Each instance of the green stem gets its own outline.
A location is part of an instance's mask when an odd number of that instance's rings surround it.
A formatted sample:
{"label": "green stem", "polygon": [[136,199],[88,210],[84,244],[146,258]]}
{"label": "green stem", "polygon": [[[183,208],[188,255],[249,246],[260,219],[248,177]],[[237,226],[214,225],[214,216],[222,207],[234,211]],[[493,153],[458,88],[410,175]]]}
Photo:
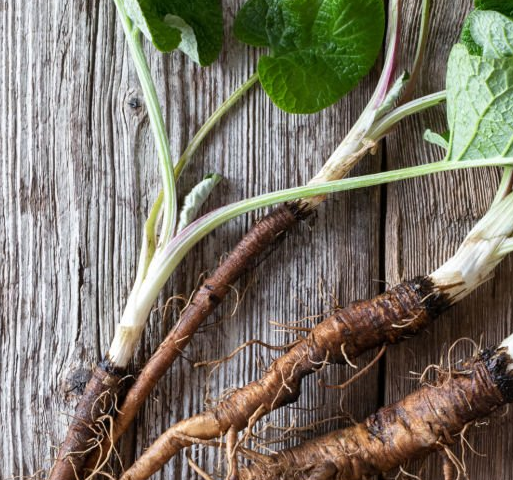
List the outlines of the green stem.
{"label": "green stem", "polygon": [[498,248],[497,253],[498,256],[506,255],[513,252],[513,239],[509,239],[505,241],[504,241],[502,245]]}
{"label": "green stem", "polygon": [[372,140],[377,141],[388,133],[392,127],[405,117],[421,111],[441,103],[445,101],[446,97],[446,91],[440,91],[409,102],[396,108],[391,112],[379,120],[370,130],[367,137]]}
{"label": "green stem", "polygon": [[173,236],[177,215],[176,188],[169,142],[162,114],[155,87],[144,51],[140,39],[140,32],[133,25],[126,11],[123,0],[114,0],[125,34],[127,42],[137,73],[145,99],[149,118],[156,144],[162,178],[164,195],[164,212],[160,242],[165,243]]}
{"label": "green stem", "polygon": [[436,173],[469,168],[488,167],[504,167],[513,166],[513,158],[496,157],[488,159],[452,162],[442,161],[430,164],[335,181],[319,184],[293,188],[262,195],[226,206],[208,214],[195,221],[174,238],[154,257],[136,300],[136,310],[149,311],[165,283],[188,251],[205,236],[213,230],[231,219],[248,212],[275,204],[304,198],[367,187],[375,186],[396,181],[414,178]]}
{"label": "green stem", "polygon": [[[439,92],[415,100],[395,109],[366,127],[362,120],[357,129],[353,128],[330,157],[316,176],[310,181],[309,186],[336,180],[345,177],[352,167],[382,138],[400,121],[405,117],[429,108],[445,100],[445,92]],[[301,200],[302,207],[311,209],[320,204],[324,197],[320,196]],[[364,112],[361,118],[366,117]]]}
{"label": "green stem", "polygon": [[161,192],[150,210],[150,214],[144,225],[142,243],[136,277],[133,288],[134,291],[138,291],[137,290],[144,279],[147,270],[155,253],[157,245],[157,239],[155,227],[157,223],[163,200],[163,192]]}
{"label": "green stem", "polygon": [[[258,80],[258,74],[254,73],[249,79],[230,95],[230,96],[208,119],[196,134],[180,158],[174,169],[174,178],[178,179],[194,154],[206,136],[221,119],[240,99]],[[159,198],[152,208],[152,213],[157,207],[160,211],[162,207],[162,199],[160,199],[164,192],[160,191]],[[159,245],[164,245],[164,242]]]}
{"label": "green stem", "polygon": [[424,57],[427,44],[429,29],[430,5],[430,0],[423,0],[422,5],[422,9],[420,25],[420,31],[414,60],[410,78],[403,94],[400,104],[403,104],[411,100],[414,92],[423,62]]}
{"label": "green stem", "polygon": [[175,177],[178,178],[198,148],[205,137],[220,120],[240,99],[259,79],[258,73],[254,73],[249,79],[230,95],[230,96],[207,120],[199,130],[181,156],[174,168]]}
{"label": "green stem", "polygon": [[506,196],[512,191],[513,183],[513,168],[509,167],[505,169],[499,187],[494,198],[493,205],[498,203]]}

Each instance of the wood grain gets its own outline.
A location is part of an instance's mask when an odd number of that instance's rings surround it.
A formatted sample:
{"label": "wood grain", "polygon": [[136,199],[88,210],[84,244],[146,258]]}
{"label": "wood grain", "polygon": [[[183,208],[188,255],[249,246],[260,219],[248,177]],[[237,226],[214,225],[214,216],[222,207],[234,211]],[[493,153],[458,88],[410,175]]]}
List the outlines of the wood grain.
{"label": "wood grain", "polygon": [[[0,479],[35,475],[42,478],[60,441],[91,367],[107,349],[133,280],[143,220],[159,188],[156,155],[139,86],[111,2],[0,2],[0,143],[1,173],[0,243],[3,253],[0,269]],[[381,289],[386,259],[386,280],[391,282],[434,267],[452,252],[471,224],[483,213],[498,175],[478,172],[433,178],[335,196],[320,208],[316,217],[301,225],[238,287],[239,304],[236,293],[205,326],[159,386],[119,450],[125,466],[171,423],[197,412],[224,392],[254,379],[275,354],[253,345],[209,376],[206,368],[193,369],[194,361],[223,357],[244,342],[253,338],[280,345],[295,337],[268,324],[270,320],[289,322],[328,310],[334,304],[374,295]],[[353,93],[333,107],[313,116],[292,116],[279,111],[256,86],[209,136],[179,184],[182,195],[208,172],[216,171],[226,177],[205,209],[256,194],[306,182],[343,137],[370,96],[378,75],[376,70]],[[299,405],[275,413],[267,420],[278,425],[302,426],[348,413],[359,419],[377,409],[386,387],[387,400],[414,388],[408,372],[437,359],[441,346],[463,336],[477,337],[484,331],[488,342],[498,340],[510,327],[512,300],[505,280],[513,265],[506,261],[496,279],[440,321],[430,336],[390,350],[380,379],[377,368],[343,394],[317,387],[318,377],[307,379]],[[209,69],[200,69],[178,53],[163,57],[147,48],[167,122],[173,154],[177,157],[209,114],[254,71],[259,52],[236,43],[231,36],[231,23],[241,1],[224,1],[227,37],[221,59]],[[213,267],[261,213],[256,213],[231,222],[205,239],[184,261],[159,301],[161,308],[171,295],[189,295],[202,272]],[[439,1],[431,35],[444,40],[432,43],[420,90],[427,93],[443,85],[444,61],[468,2],[456,9]],[[443,110],[410,121],[386,143],[387,168],[433,159],[435,150],[419,145],[423,127],[443,128]],[[491,458],[469,458],[469,472],[476,478],[513,479],[513,466],[508,464],[507,416],[489,439],[485,429],[472,437]],[[134,373],[142,365],[177,318],[156,307],[133,363]],[[154,479],[197,478],[180,456]],[[217,452],[199,446],[192,455],[210,473],[219,468]],[[341,383],[352,371],[331,367],[321,373],[327,383]],[[360,174],[381,169],[382,152],[364,160],[355,172]],[[347,416],[319,424],[307,437],[349,423]],[[407,27],[418,17],[418,1],[406,9]],[[411,54],[414,29],[404,42]],[[433,468],[425,480],[440,478]],[[383,213],[382,191],[386,194],[386,218]],[[280,432],[268,430],[267,435],[276,437]],[[387,238],[379,238],[385,225]],[[358,364],[369,362],[371,353]]]}
{"label": "wood grain", "polygon": [[[499,172],[482,170],[439,175],[388,186],[386,192],[387,217],[386,226],[386,280],[391,283],[422,273],[433,271],[452,255],[470,229],[485,212],[490,204],[500,177]],[[395,400],[412,391],[418,384],[418,376],[429,364],[447,363],[448,350],[458,339],[450,360],[455,361],[473,353],[474,349],[470,341],[461,340],[467,338],[484,345],[495,345],[511,332],[512,293],[507,280],[511,275],[513,264],[510,257],[500,265],[495,277],[443,316],[423,335],[388,350],[386,358],[385,399],[387,403]],[[508,453],[513,440],[510,432],[511,414],[500,414],[491,419],[491,425],[470,429],[466,436],[470,446],[485,457],[473,453],[466,447],[465,461],[470,479],[513,479],[513,464]],[[445,66],[451,46],[457,41],[462,22],[471,6],[468,0],[458,0],[454,2],[434,2],[429,44],[424,65],[417,90],[417,96],[444,89]],[[398,168],[438,160],[443,156],[441,150],[422,141],[422,133],[428,128],[440,132],[447,130],[444,109],[440,107],[405,121],[401,127],[389,137],[386,143],[387,169]],[[419,2],[405,2],[405,26],[402,44],[411,57],[414,51],[415,18],[418,18]],[[442,478],[442,457],[432,456],[426,463],[421,478],[426,479]],[[421,466],[415,463],[409,470],[417,474]],[[461,448],[456,448],[456,452],[461,455]]]}

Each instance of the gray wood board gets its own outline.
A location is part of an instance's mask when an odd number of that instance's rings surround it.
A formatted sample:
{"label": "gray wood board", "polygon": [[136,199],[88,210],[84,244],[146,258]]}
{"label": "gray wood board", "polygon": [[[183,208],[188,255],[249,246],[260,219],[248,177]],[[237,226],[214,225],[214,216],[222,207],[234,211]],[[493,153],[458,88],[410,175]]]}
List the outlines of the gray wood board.
{"label": "gray wood board", "polygon": [[[489,207],[500,178],[500,171],[481,170],[437,175],[387,186],[386,198],[387,208],[385,247],[386,280],[392,284],[400,280],[431,272],[452,256],[463,239]],[[494,278],[488,282],[439,319],[427,332],[407,342],[389,349],[386,358],[386,403],[402,397],[418,385],[419,375],[430,363],[448,365],[448,350],[456,341],[461,340],[452,350],[451,360],[455,362],[474,353],[474,346],[466,338],[484,346],[497,344],[511,332],[512,295],[507,281],[513,267],[510,257],[500,265]],[[473,479],[513,479],[513,467],[510,453],[513,440],[508,428],[512,419],[511,414],[502,415],[502,411],[490,420],[491,425],[470,429],[465,436],[469,443],[463,452],[457,445],[455,451],[461,458],[463,453],[469,477]],[[446,63],[451,46],[457,41],[463,20],[471,6],[471,2],[463,0],[452,2],[434,2],[429,44],[416,95],[443,90]],[[387,169],[400,168],[441,159],[443,155],[441,150],[422,141],[422,133],[428,128],[442,133],[447,128],[443,106],[407,120],[388,138],[386,143]],[[406,2],[403,44],[411,59],[415,49],[415,22],[411,19],[418,18],[418,2]],[[415,464],[406,470],[427,479],[442,478],[440,456],[433,455],[425,465]],[[472,453],[471,448],[485,457]]]}
{"label": "gray wood board", "polygon": [[[92,365],[106,352],[133,281],[143,221],[159,189],[156,155],[138,83],[112,2],[0,2],[1,71],[0,75],[1,241],[0,406],[0,478],[30,476],[48,468]],[[270,320],[289,322],[326,311],[334,304],[372,296],[382,289],[381,280],[392,282],[432,269],[452,252],[472,223],[485,211],[498,177],[494,172],[442,176],[333,196],[311,220],[299,226],[257,269],[237,286],[241,299],[234,313],[235,293],[198,334],[168,375],[161,381],[119,450],[125,466],[170,424],[204,409],[205,401],[256,378],[276,354],[256,346],[248,348],[209,376],[206,368],[193,368],[194,361],[224,357],[243,342],[255,338],[274,344],[286,343],[295,337],[268,324]],[[378,74],[378,68],[352,94],[332,108],[313,116],[290,116],[278,110],[256,86],[212,132],[179,183],[182,195],[208,172],[216,171],[226,177],[205,209],[253,195],[307,182],[349,129],[370,96]],[[429,335],[389,350],[381,379],[376,368],[342,394],[317,386],[318,377],[307,379],[298,405],[273,414],[266,421],[281,425],[305,425],[348,414],[359,420],[375,410],[386,392],[386,400],[398,398],[416,387],[409,373],[437,359],[442,347],[465,335],[477,339],[483,331],[487,342],[497,341],[510,328],[511,296],[504,282],[513,265],[506,261],[496,278],[440,321]],[[178,53],[163,57],[147,48],[167,122],[173,154],[177,157],[209,114],[254,71],[259,53],[231,39],[231,21],[241,2],[225,2],[227,40],[219,63],[202,71]],[[256,213],[230,222],[200,243],[173,276],[159,303],[174,295],[189,295],[202,272],[214,267],[261,213]],[[387,168],[433,160],[439,153],[420,142],[425,126],[444,128],[442,108],[410,121],[386,142]],[[438,4],[431,35],[444,41],[432,43],[418,93],[427,93],[443,86],[444,62],[468,2],[462,8]],[[490,458],[469,457],[468,470],[477,479],[493,465],[494,478],[513,478],[508,458],[507,416],[488,437],[485,427],[472,437]],[[144,363],[177,318],[156,307],[133,363],[134,372]],[[154,478],[195,478],[181,455]],[[201,465],[213,473],[219,462],[217,451],[200,447],[192,453]],[[354,173],[362,174],[380,170],[383,151],[362,161]],[[352,369],[331,367],[321,373],[327,383],[341,383]],[[307,436],[349,424],[348,418],[337,418],[316,426]],[[406,30],[418,16],[418,7],[406,9]],[[413,28],[403,43],[412,51]],[[372,353],[357,362],[362,367],[372,358]],[[439,478],[433,468],[426,480]]]}

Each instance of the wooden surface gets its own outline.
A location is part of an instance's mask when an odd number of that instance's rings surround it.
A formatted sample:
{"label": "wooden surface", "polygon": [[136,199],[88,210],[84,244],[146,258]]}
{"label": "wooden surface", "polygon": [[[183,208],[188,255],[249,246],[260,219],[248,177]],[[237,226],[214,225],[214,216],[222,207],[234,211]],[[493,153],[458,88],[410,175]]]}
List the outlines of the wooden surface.
{"label": "wooden surface", "polygon": [[[155,152],[139,88],[112,2],[10,2],[0,0],[0,140],[1,176],[0,243],[3,254],[0,265],[0,479],[45,474],[92,365],[105,353],[133,280],[142,223],[159,187]],[[377,294],[389,283],[432,270],[451,254],[474,222],[485,212],[498,178],[497,172],[448,174],[332,197],[309,222],[299,226],[238,288],[240,303],[235,293],[200,332],[158,387],[119,451],[125,466],[171,423],[204,408],[205,401],[215,401],[222,393],[256,378],[274,353],[252,346],[210,375],[206,368],[193,368],[194,361],[221,358],[252,337],[274,344],[283,344],[295,337],[268,324],[270,320],[288,322],[324,312],[334,305]],[[343,137],[369,97],[377,79],[378,67],[353,93],[333,107],[313,116],[289,116],[272,105],[258,86],[250,92],[209,137],[179,184],[182,195],[208,172],[220,172],[225,178],[207,209],[255,194],[307,182]],[[445,316],[425,335],[389,350],[381,365],[342,394],[316,386],[318,377],[307,379],[300,402],[265,419],[280,426],[317,424],[306,436],[350,423],[349,415],[359,420],[382,404],[412,391],[420,371],[433,362],[456,340],[466,336],[490,345],[511,331],[512,294],[507,281],[513,270],[511,258],[504,262],[495,278]],[[165,111],[173,153],[177,156],[210,113],[253,72],[259,52],[236,43],[230,36],[231,23],[240,1],[225,1],[227,40],[219,63],[202,71],[178,53],[164,57],[151,51],[151,67]],[[386,142],[376,156],[365,159],[355,171],[360,174],[440,159],[441,152],[420,140],[426,127],[441,131],[445,127],[442,107],[405,122]],[[484,458],[467,451],[466,462],[470,479],[513,480],[511,413],[467,434],[470,443]],[[258,213],[230,222],[203,241],[183,262],[161,299],[180,294],[188,296],[203,271],[214,266],[257,217]],[[443,89],[446,58],[471,1],[435,2],[430,46],[417,94]],[[177,317],[155,309],[133,365],[134,372],[153,351]],[[405,1],[404,55],[412,58],[420,1]],[[181,455],[154,478],[195,478]],[[217,452],[202,447],[193,450],[193,457],[212,474],[218,466]],[[330,367],[321,373],[327,383],[340,383],[353,371],[349,368]],[[440,460],[431,458],[421,476],[425,480],[440,479]],[[472,351],[468,343],[459,344],[454,355]],[[372,358],[372,353],[357,362],[362,367]],[[268,428],[267,435],[276,436],[281,432]],[[417,474],[420,464],[410,467]]]}

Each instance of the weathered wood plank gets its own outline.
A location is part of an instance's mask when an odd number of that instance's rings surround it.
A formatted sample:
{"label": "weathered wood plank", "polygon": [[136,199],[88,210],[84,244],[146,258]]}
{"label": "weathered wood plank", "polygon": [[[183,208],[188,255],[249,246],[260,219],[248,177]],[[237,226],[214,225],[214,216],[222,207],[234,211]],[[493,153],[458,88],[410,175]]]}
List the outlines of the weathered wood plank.
{"label": "weathered wood plank", "polygon": [[[111,2],[39,3],[0,3],[2,49],[0,134],[2,215],[0,234],[4,255],[1,268],[0,393],[0,477],[27,476],[49,467],[51,447],[58,445],[91,365],[105,352],[133,280],[142,223],[159,186],[154,152],[144,107],[129,106],[142,97]],[[207,371],[192,368],[191,360],[222,357],[247,340],[256,337],[273,344],[288,342],[290,335],[275,332],[268,320],[290,321],[329,309],[331,290],[340,304],[378,292],[379,190],[369,190],[331,199],[311,224],[300,226],[239,289],[249,288],[235,315],[231,316],[236,296],[210,322],[221,322],[203,330],[159,386],[137,422],[136,430],[121,448],[121,457],[128,462],[169,424],[204,408]],[[376,79],[375,73],[344,101],[319,115],[295,117],[279,112],[258,88],[251,92],[210,137],[181,182],[182,194],[210,170],[222,173],[226,179],[207,208],[258,193],[305,182],[313,174],[351,125],[369,96]],[[221,60],[213,67],[202,71],[178,54],[164,57],[151,52],[151,64],[170,129],[173,153],[177,155],[212,110],[254,70],[257,53],[228,39]],[[337,392],[320,390],[312,378],[305,387],[299,407],[315,409],[311,412],[289,409],[270,418],[271,422],[302,425],[341,414],[339,404],[358,419],[374,410],[378,401],[377,371],[373,371],[365,382],[354,386],[341,401]],[[189,294],[203,269],[212,267],[257,217],[253,215],[231,222],[200,244],[173,278],[167,294]],[[259,355],[269,364],[270,352],[249,349],[224,366],[210,379],[211,397],[218,397],[223,390],[245,383],[259,375]],[[174,321],[155,311],[134,364],[139,366],[151,353]],[[154,478],[193,478],[182,456]],[[328,383],[339,383],[347,372],[331,368],[323,374]],[[377,170],[381,162],[379,155],[358,168],[359,173]],[[240,1],[226,4],[227,33]],[[216,452],[201,453],[200,462],[211,470]],[[341,424],[341,419],[318,426],[320,432]],[[318,289],[321,278],[326,290]]]}
{"label": "weathered wood plank", "polygon": [[[217,313],[212,321],[224,321],[197,336],[184,355],[193,360],[223,357],[245,341],[256,337],[273,344],[287,343],[291,337],[283,334],[277,335],[267,321],[274,319],[290,321],[328,309],[329,299],[323,300],[317,286],[321,277],[342,303],[377,292],[379,286],[371,280],[378,277],[377,244],[379,232],[374,229],[379,214],[376,190],[339,198],[321,210],[311,233],[305,224],[259,267],[255,278],[248,278],[241,290],[251,283],[243,302],[234,316],[230,318],[235,298]],[[222,199],[211,201],[210,208],[226,199],[233,200],[275,189],[302,183],[312,176],[351,125],[368,98],[376,77],[364,83],[359,91],[341,104],[319,115],[304,117],[286,115],[273,106],[257,87],[211,136],[204,150],[197,156],[205,162],[205,173],[214,169],[226,175]],[[184,69],[181,78],[175,74],[174,63],[185,64],[179,56],[170,59],[171,66],[165,73],[170,92],[183,90],[185,97],[192,84],[195,95],[185,107],[189,135],[180,139],[177,153],[216,105],[255,70],[256,53],[230,39],[218,64],[208,70]],[[206,370],[192,370],[190,360],[180,360],[156,391],[157,401],[148,404],[138,423],[136,455],[167,426],[204,408]],[[222,254],[230,248],[257,216],[235,221],[207,239],[185,262],[183,268],[175,277],[174,294],[191,291],[200,272],[215,265]],[[215,399],[227,389],[242,385],[261,374],[258,359],[261,353],[265,364],[269,364],[271,353],[252,347],[221,368],[210,380],[210,393]],[[280,425],[289,425],[297,415],[296,424],[301,425],[340,414],[338,396],[335,392],[319,392],[313,379],[305,388],[299,407],[322,407],[312,416],[293,410],[272,415],[269,420]],[[359,405],[358,416],[373,411],[377,402],[377,384],[375,371],[371,388],[361,386],[352,393],[343,406]],[[189,478],[190,474],[182,455],[155,478]],[[200,450],[199,464],[212,466],[216,460],[216,452]],[[154,349],[164,332],[155,324],[155,329],[144,356]],[[328,384],[340,382],[340,374],[335,368],[326,376]],[[191,187],[199,177],[192,168],[183,179]],[[340,286],[339,275],[346,276],[345,268],[336,265],[351,265],[347,282]],[[373,163],[362,168],[359,172],[375,170],[381,165],[378,157]],[[229,35],[232,16],[237,7],[228,8],[227,31]],[[351,254],[360,250],[359,245],[368,245],[355,263]],[[355,290],[355,280],[362,271],[366,272],[365,279]],[[317,429],[321,431],[337,424],[333,422]],[[359,225],[348,230],[357,218]],[[328,221],[336,216],[338,224]],[[307,305],[309,310],[302,307],[300,301]]]}
{"label": "weathered wood plank", "polygon": [[[71,2],[54,5],[39,1],[27,4],[1,2],[0,155],[2,159],[0,239],[4,255],[1,267],[0,378],[0,478],[32,474],[49,466],[51,446],[58,444],[91,365],[105,352],[133,279],[142,222],[158,188],[156,161],[144,106],[134,107],[142,97],[111,2]],[[378,293],[380,270],[379,248],[380,194],[377,189],[337,196],[322,207],[316,219],[300,226],[238,289],[247,293],[232,316],[236,296],[213,317],[156,390],[121,449],[122,461],[128,462],[172,422],[203,409],[207,383],[211,399],[258,376],[260,367],[270,362],[271,352],[250,347],[207,379],[207,371],[191,367],[196,360],[222,357],[247,340],[256,337],[273,344],[286,343],[291,337],[269,325],[269,320],[292,321],[328,309],[332,290],[339,304]],[[182,194],[206,173],[215,170],[227,177],[207,208],[269,190],[303,183],[312,175],[357,117],[376,80],[375,73],[344,101],[321,114],[308,117],[290,116],[278,111],[256,87],[214,131],[181,181]],[[487,171],[440,176],[387,187],[386,280],[390,283],[433,269],[452,252],[489,203],[498,175]],[[165,57],[149,53],[169,126],[173,152],[177,156],[200,125],[225,97],[253,72],[258,53],[229,39],[218,64],[202,71],[178,54]],[[502,265],[496,278],[440,320],[430,333],[388,351],[386,365],[386,401],[396,399],[415,388],[410,373],[438,360],[441,350],[463,336],[497,342],[511,327],[512,297],[505,280],[513,267],[511,259]],[[376,409],[379,396],[376,370],[364,380],[352,386],[341,400],[338,393],[318,388],[315,377],[307,381],[297,409],[288,409],[270,416],[271,423],[304,425],[341,414],[340,406],[358,419]],[[470,2],[462,1],[435,5],[431,45],[418,92],[426,93],[442,88],[447,54]],[[231,222],[201,243],[174,276],[166,295],[189,294],[204,268],[212,268],[255,219],[257,214]],[[493,436],[488,428],[471,432],[469,441],[489,458],[466,457],[471,478],[513,479],[507,417],[493,420]],[[441,108],[407,122],[387,143],[388,169],[440,158],[440,153],[420,141],[424,128],[444,129],[443,112]],[[175,320],[155,311],[134,363],[134,370],[149,356]],[[406,4],[404,44],[412,55],[419,1]],[[194,478],[181,456],[154,478]],[[200,449],[193,454],[210,472],[216,464],[216,452]],[[322,373],[328,383],[341,382],[349,370],[331,368]],[[359,173],[378,170],[381,162],[380,155],[357,168]],[[424,480],[439,478],[439,461],[430,460]],[[240,2],[232,1],[226,4],[227,31]],[[317,426],[316,434],[345,423],[340,418]],[[457,357],[470,347],[457,347]]]}
{"label": "weathered wood plank", "polygon": [[[431,177],[387,186],[386,279],[390,284],[432,271],[451,256],[475,222],[484,214],[489,205],[499,178],[499,173],[490,171],[472,171]],[[508,280],[513,268],[512,259],[507,259],[499,268],[496,276],[450,312],[446,313],[426,334],[388,350],[386,360],[386,402],[393,401],[412,391],[418,383],[418,377],[411,372],[421,373],[430,364],[438,364],[442,355],[447,365],[447,350],[456,341],[466,337],[490,345],[500,341],[511,329],[512,296]],[[461,23],[472,3],[466,0],[451,2],[434,2],[431,36],[424,66],[417,91],[419,95],[433,92],[444,88],[446,61],[451,47],[458,38]],[[465,459],[469,476],[473,479],[513,479],[513,465],[508,450],[511,445],[511,414],[492,419],[492,426],[471,429],[466,436],[475,451],[486,454],[484,459],[467,449]],[[422,141],[422,133],[427,128],[442,132],[446,127],[444,108],[439,108],[405,122],[387,141],[387,168],[397,168],[438,160],[442,154],[440,150]],[[402,44],[413,54],[415,29],[412,19],[417,17],[418,2],[406,2],[405,26]],[[420,475],[424,480],[442,478],[440,457],[432,456],[425,466],[426,470]],[[469,342],[462,342],[455,347],[452,359],[457,360],[473,352]],[[411,467],[411,472],[417,474],[419,465]]]}
{"label": "weathered wood plank", "polygon": [[26,4],[1,2],[3,48],[2,57],[2,203],[5,220],[2,224],[5,257],[2,263],[2,394],[1,419],[2,449],[0,471],[3,478],[15,475],[29,475],[48,466],[52,446],[57,445],[76,397],[75,392],[102,350],[124,300],[129,269],[134,260],[138,220],[134,222],[133,202],[137,191],[127,136],[120,137],[116,132],[122,124],[112,122],[113,99],[123,98],[126,86],[119,90],[120,81],[127,73],[121,61],[122,43],[114,43],[114,17],[111,5],[106,9],[100,3]]}

